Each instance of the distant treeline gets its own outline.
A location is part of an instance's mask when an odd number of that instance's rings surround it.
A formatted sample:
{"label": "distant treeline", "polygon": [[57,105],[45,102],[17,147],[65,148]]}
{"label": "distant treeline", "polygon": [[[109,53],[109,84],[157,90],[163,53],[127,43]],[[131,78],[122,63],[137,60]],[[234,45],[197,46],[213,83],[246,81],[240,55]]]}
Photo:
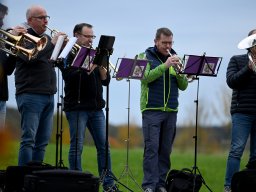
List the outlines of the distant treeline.
{"label": "distant treeline", "polygon": [[[222,127],[197,127],[197,141],[198,151],[205,152],[217,152],[221,150],[227,150],[230,144],[230,126],[226,125]],[[108,126],[109,136],[109,141],[112,148],[125,148],[128,144],[130,148],[139,147],[143,147],[143,138],[142,131],[141,127],[136,125],[131,122],[129,128],[129,136],[128,133],[128,126],[125,124],[116,126],[110,125]],[[184,150],[191,149],[195,147],[195,125],[183,127],[178,127],[176,135],[175,147]],[[59,119],[57,119],[57,114],[55,114],[54,119],[53,131],[51,139],[51,143],[56,143],[57,134],[56,134],[58,129],[58,139],[61,135],[62,140],[64,144],[69,144],[69,134],[68,123],[66,119],[64,112],[62,118],[60,113],[59,115]],[[7,108],[7,118],[6,120],[7,128],[11,134],[13,139],[19,139],[21,134],[20,127],[20,116],[16,108]],[[94,145],[93,141],[90,135],[88,129],[86,135],[86,139],[85,144],[90,145]]]}

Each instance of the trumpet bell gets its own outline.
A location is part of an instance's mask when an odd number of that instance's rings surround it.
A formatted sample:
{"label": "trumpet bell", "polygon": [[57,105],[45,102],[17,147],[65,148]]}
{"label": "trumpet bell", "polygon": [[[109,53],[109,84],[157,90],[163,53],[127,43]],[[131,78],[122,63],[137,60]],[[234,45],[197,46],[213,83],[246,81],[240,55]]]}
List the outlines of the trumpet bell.
{"label": "trumpet bell", "polygon": [[[34,36],[27,33],[22,35],[18,36],[13,35],[5,31],[0,29],[0,40],[1,44],[0,49],[10,54],[15,56],[19,56],[19,54],[25,55],[29,59],[34,58],[37,56],[38,52],[44,49],[48,41],[47,37],[44,36],[40,38]],[[31,48],[27,48],[28,44]]]}
{"label": "trumpet bell", "polygon": [[190,83],[194,81],[195,77],[194,75],[186,75],[186,80],[187,78],[188,83]]}
{"label": "trumpet bell", "polygon": [[40,38],[34,36],[27,33],[25,34],[21,37],[25,40],[23,41],[28,41],[35,44],[35,49],[36,47],[37,51],[40,51],[44,49],[48,41],[47,37],[44,36]]}

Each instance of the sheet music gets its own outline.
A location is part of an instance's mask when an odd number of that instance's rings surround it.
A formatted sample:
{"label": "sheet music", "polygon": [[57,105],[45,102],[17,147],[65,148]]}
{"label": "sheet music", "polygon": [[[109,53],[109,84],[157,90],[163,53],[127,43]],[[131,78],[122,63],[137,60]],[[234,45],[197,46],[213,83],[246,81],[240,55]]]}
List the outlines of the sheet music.
{"label": "sheet music", "polygon": [[64,42],[65,37],[62,35],[60,36],[59,36],[56,44],[52,54],[50,60],[55,61],[56,61],[57,58],[59,54],[61,49]]}
{"label": "sheet music", "polygon": [[126,58],[122,58],[116,75],[116,78],[124,78],[139,79],[143,78],[144,73],[146,68],[146,66],[149,61],[148,60],[136,59],[138,58],[132,59]]}
{"label": "sheet music", "polygon": [[68,55],[72,48],[75,43],[76,43],[77,39],[76,37],[71,37],[68,42],[64,49],[63,50],[58,58],[66,58],[67,54]]}
{"label": "sheet music", "polygon": [[96,50],[94,49],[85,47],[81,47],[75,57],[71,65],[71,66],[79,68],[81,67],[82,68],[88,70],[90,69],[90,65],[92,64],[93,60],[94,56],[95,58]]}
{"label": "sheet music", "polygon": [[218,69],[220,65],[221,61],[222,58],[220,57],[205,56],[191,55],[185,55],[184,58],[185,63],[184,65],[184,69],[181,74],[196,75],[214,76],[217,75]]}

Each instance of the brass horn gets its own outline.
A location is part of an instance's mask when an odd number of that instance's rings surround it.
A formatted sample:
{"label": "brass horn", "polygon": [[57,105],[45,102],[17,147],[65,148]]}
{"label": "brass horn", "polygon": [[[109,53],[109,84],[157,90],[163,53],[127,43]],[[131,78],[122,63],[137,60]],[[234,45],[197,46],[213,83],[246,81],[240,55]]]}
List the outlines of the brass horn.
{"label": "brass horn", "polygon": [[[179,58],[179,64],[175,66],[173,66],[173,67],[177,74],[181,73],[183,69],[183,64],[181,60]],[[167,51],[169,55],[169,56],[173,56],[168,49],[167,50]]]}
{"label": "brass horn", "polygon": [[[179,64],[177,66],[173,66],[176,73],[178,74],[182,73],[183,69],[183,65],[184,66],[182,61],[181,60],[180,58],[179,60]],[[196,76],[192,75],[185,74],[185,76],[187,80],[189,83],[191,82],[196,78],[194,77]],[[167,50],[167,51],[169,55],[169,56],[173,56],[168,49]]]}
{"label": "brass horn", "polygon": [[[29,59],[34,58],[37,56],[38,52],[44,49],[48,41],[46,37],[43,37],[39,38],[29,34],[28,33],[18,36],[12,34],[0,29],[0,42],[2,43],[0,47],[0,49],[12,55],[17,56],[20,54],[26,55],[25,56]],[[28,48],[28,46],[30,46],[33,48]]]}
{"label": "brass horn", "polygon": [[256,63],[253,59],[252,54],[251,52],[248,52],[248,56],[250,63],[251,61],[251,66],[253,71],[256,72]]}

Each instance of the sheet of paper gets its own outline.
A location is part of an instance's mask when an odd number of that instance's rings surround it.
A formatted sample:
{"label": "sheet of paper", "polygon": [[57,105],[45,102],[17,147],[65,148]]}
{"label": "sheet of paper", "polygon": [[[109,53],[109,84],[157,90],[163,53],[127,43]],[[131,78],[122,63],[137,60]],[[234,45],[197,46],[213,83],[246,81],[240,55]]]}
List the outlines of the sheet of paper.
{"label": "sheet of paper", "polygon": [[63,44],[65,38],[62,34],[61,36],[59,36],[56,44],[52,54],[50,60],[55,61],[56,61],[57,58],[59,54]]}
{"label": "sheet of paper", "polygon": [[67,54],[68,55],[72,48],[75,43],[76,43],[77,39],[76,37],[71,37],[73,38],[70,38],[67,44],[61,53],[58,58],[66,58]]}

